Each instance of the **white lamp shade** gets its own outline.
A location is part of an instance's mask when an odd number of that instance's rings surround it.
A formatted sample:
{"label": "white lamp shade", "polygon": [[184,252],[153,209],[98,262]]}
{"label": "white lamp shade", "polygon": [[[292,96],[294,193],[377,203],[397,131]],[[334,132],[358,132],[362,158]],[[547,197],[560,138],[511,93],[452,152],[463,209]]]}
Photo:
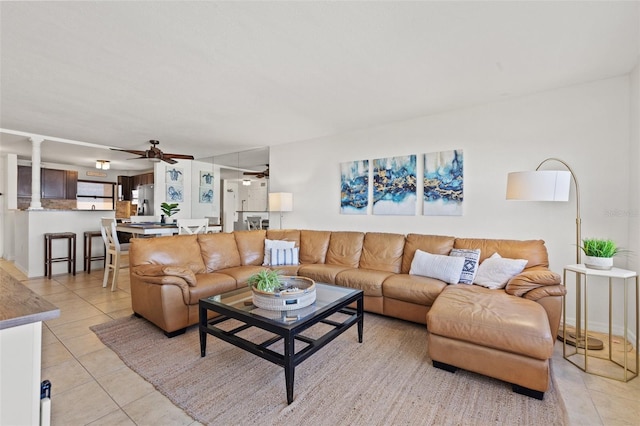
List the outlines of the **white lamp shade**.
{"label": "white lamp shade", "polygon": [[286,193],[282,192],[280,193],[269,193],[269,211],[284,212],[288,212],[293,211],[293,197],[292,193]]}
{"label": "white lamp shade", "polygon": [[571,174],[569,171],[527,171],[525,172],[513,172],[508,174],[507,189],[506,199],[511,200],[542,201],[569,201]]}

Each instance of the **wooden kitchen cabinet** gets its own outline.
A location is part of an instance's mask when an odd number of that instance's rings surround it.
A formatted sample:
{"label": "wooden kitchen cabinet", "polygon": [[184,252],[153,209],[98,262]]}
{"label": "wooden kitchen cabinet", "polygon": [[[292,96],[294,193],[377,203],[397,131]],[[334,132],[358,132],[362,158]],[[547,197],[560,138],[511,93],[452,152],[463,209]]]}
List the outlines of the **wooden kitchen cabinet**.
{"label": "wooden kitchen cabinet", "polygon": [[64,170],[48,169],[41,169],[41,198],[48,199],[66,199],[66,183],[65,172]]}
{"label": "wooden kitchen cabinet", "polygon": [[77,192],[78,172],[71,170],[65,170],[65,183],[66,185],[65,198],[75,200],[77,197]]}
{"label": "wooden kitchen cabinet", "polygon": [[[41,198],[48,199],[76,199],[77,189],[78,171],[50,169],[41,168]],[[17,184],[18,190],[18,197],[31,198],[32,170],[30,166],[18,166],[18,180]]]}
{"label": "wooden kitchen cabinet", "polygon": [[31,167],[27,166],[18,166],[17,189],[17,197],[31,197],[32,193],[31,185],[32,181],[32,176]]}

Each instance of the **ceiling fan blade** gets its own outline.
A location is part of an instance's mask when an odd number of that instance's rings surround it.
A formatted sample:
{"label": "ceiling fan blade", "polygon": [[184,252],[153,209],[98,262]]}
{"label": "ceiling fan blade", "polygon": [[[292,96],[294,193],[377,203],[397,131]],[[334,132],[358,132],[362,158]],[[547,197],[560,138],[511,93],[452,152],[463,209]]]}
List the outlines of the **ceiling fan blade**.
{"label": "ceiling fan blade", "polygon": [[191,155],[177,154],[163,153],[163,156],[166,157],[176,158],[181,159],[185,159],[194,160],[194,156]]}
{"label": "ceiling fan blade", "polygon": [[162,161],[164,161],[170,164],[176,164],[177,162],[178,161],[171,159],[173,158],[167,158],[166,155],[162,158]]}
{"label": "ceiling fan blade", "polygon": [[146,155],[146,151],[134,150],[121,149],[109,148],[112,150],[130,153],[130,154],[139,155],[144,157]]}

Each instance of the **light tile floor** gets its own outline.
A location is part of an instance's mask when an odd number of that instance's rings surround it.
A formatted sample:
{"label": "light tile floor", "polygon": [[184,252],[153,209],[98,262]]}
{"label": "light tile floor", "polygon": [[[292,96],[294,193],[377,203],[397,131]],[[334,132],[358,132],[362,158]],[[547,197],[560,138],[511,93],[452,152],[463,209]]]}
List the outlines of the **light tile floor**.
{"label": "light tile floor", "polygon": [[[44,278],[27,279],[12,263],[0,259],[0,267],[11,273],[26,286],[61,309],[60,317],[43,324],[42,378],[52,381],[52,425],[199,425],[195,421],[124,364],[115,354],[102,343],[88,327],[132,314],[130,303],[129,270],[124,268],[119,274],[117,291],[111,292],[110,287],[102,288],[102,270],[95,270],[90,274],[80,272],[75,276],[65,274],[54,276],[51,280]],[[640,377],[625,383],[585,373],[562,358],[562,345],[557,341],[552,363],[553,373],[566,406],[571,425],[640,425]]]}

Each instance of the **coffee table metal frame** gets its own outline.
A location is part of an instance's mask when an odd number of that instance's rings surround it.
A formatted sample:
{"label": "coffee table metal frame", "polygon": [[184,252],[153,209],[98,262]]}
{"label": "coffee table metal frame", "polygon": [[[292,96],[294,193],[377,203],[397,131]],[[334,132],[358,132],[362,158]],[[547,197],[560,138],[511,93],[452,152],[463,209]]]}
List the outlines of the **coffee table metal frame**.
{"label": "coffee table metal frame", "polygon": [[[251,301],[251,291],[246,288],[199,300],[199,330],[201,357],[206,356],[206,336],[209,334],[243,349],[284,368],[287,399],[289,405],[293,400],[295,367],[355,324],[358,324],[358,342],[363,343],[363,290],[341,288],[350,291],[323,306],[317,306],[313,312],[306,314],[306,308],[290,311],[281,311],[282,317],[285,321],[272,319],[254,312],[262,311],[252,305],[245,305],[245,301]],[[256,327],[267,331],[276,335],[261,343],[255,343],[240,337],[239,333],[252,327]],[[300,334],[317,323],[328,324],[334,328],[322,336],[315,339]],[[216,326],[231,319],[235,319],[245,324],[227,331]],[[337,287],[326,284],[316,283],[318,297],[314,305],[322,300],[322,292]],[[281,340],[284,340],[284,355],[274,351],[268,347]],[[349,315],[344,321],[338,322],[328,318],[337,313]],[[295,348],[296,339],[308,345],[296,353]],[[221,315],[212,319],[208,319],[208,311],[213,311]],[[234,299],[232,303],[224,303],[223,299]],[[356,310],[347,306],[356,303]]]}

